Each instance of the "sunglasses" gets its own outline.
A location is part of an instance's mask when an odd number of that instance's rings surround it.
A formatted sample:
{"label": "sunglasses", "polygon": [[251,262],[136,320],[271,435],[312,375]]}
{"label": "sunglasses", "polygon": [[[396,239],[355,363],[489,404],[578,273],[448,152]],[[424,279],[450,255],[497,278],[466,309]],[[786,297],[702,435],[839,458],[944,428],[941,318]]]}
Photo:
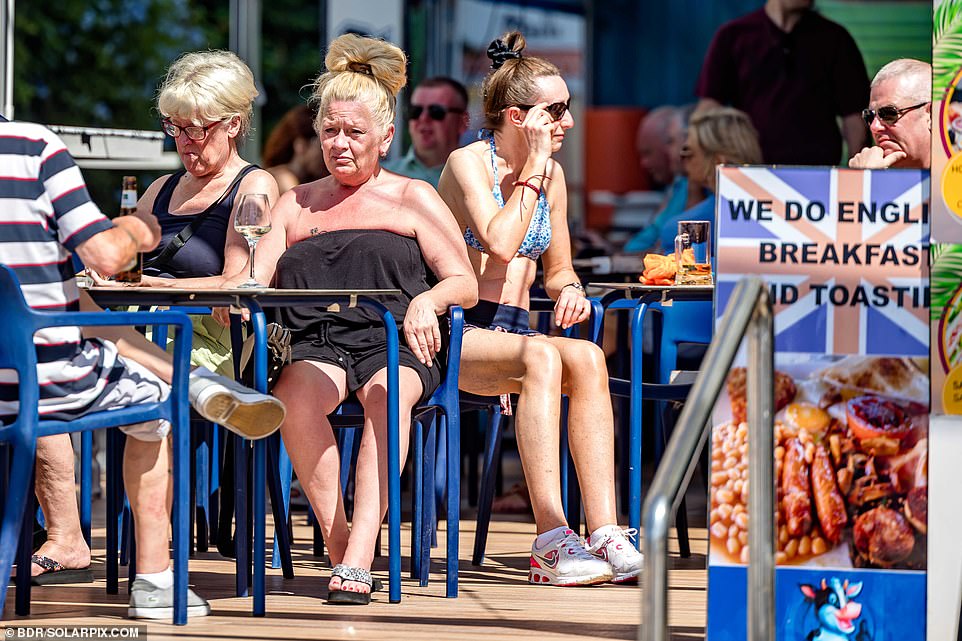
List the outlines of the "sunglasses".
{"label": "sunglasses", "polygon": [[[557,121],[561,119],[570,108],[570,99],[566,102],[557,102],[548,105],[544,108],[553,121]],[[536,105],[515,105],[521,109],[528,110],[532,109]]]}
{"label": "sunglasses", "polygon": [[436,121],[440,121],[444,120],[448,113],[452,113],[459,114],[464,113],[464,109],[449,107],[437,104],[431,104],[427,105],[411,105],[409,109],[408,116],[408,120],[418,120],[422,114],[426,109],[429,119]]}
{"label": "sunglasses", "polygon": [[918,104],[900,109],[893,105],[882,106],[876,109],[866,109],[862,110],[862,117],[867,126],[871,126],[876,117],[883,123],[887,125],[895,125],[904,114],[929,104],[927,101]]}
{"label": "sunglasses", "polygon": [[165,133],[173,138],[177,138],[183,131],[188,138],[194,141],[201,141],[206,138],[210,129],[225,121],[226,119],[204,126],[190,126],[182,127],[174,124],[168,119],[162,119],[162,128]]}

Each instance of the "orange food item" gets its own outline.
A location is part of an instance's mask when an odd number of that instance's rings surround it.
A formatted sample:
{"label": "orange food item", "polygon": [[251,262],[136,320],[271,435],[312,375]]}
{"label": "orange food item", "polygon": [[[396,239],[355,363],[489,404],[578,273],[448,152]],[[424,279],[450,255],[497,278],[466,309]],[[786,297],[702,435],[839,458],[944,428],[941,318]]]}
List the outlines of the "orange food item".
{"label": "orange food item", "polygon": [[[656,254],[647,254],[644,258],[645,270],[639,278],[640,282],[647,285],[674,285],[677,268],[674,252],[664,256]],[[685,249],[682,255],[682,264],[694,264],[694,255],[692,249]]]}

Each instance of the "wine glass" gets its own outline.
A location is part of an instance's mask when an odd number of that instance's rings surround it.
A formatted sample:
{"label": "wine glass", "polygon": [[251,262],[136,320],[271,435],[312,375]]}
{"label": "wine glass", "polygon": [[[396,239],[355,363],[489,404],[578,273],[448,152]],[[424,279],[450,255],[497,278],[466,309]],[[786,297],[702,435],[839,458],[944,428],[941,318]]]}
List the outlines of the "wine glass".
{"label": "wine glass", "polygon": [[247,240],[250,251],[250,268],[249,279],[238,287],[245,288],[266,287],[255,280],[254,267],[255,247],[260,238],[271,230],[271,224],[268,197],[265,193],[244,193],[241,197],[234,223],[235,230]]}

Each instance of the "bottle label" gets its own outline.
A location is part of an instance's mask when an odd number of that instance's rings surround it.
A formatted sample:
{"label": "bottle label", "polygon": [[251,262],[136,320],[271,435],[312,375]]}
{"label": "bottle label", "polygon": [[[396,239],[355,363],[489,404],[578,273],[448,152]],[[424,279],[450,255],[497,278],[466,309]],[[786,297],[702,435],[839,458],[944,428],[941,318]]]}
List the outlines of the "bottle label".
{"label": "bottle label", "polygon": [[137,195],[136,190],[123,190],[122,192],[120,205],[122,209],[136,209]]}

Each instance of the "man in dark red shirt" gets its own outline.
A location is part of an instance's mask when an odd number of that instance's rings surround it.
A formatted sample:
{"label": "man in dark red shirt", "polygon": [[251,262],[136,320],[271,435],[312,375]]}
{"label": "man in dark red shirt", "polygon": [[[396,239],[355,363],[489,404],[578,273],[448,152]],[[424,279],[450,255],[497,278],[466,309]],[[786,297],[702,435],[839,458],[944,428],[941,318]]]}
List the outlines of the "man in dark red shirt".
{"label": "man in dark red shirt", "polygon": [[[763,8],[721,26],[710,44],[695,91],[701,99],[699,109],[719,104],[728,104],[748,113],[759,133],[765,162],[775,164],[838,165],[842,159],[842,137],[846,142],[850,155],[861,149],[866,141],[866,130],[860,114],[869,97],[869,81],[862,57],[853,39],[842,26],[826,19],[812,10],[814,0],[767,0]],[[840,133],[837,117],[842,119]]]}

